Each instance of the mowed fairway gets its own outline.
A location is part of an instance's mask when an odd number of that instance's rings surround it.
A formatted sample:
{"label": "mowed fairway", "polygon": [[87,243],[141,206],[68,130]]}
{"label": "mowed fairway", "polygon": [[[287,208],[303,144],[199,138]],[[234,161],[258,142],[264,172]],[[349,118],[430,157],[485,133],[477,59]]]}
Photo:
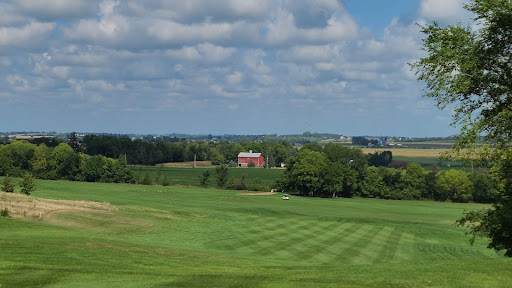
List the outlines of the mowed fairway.
{"label": "mowed fairway", "polygon": [[465,209],[488,207],[483,205],[408,201],[391,201],[368,199],[312,199],[292,197],[290,201],[282,201],[279,194],[268,196],[248,196],[222,190],[56,181],[37,181],[38,189],[33,196],[56,199],[108,202],[118,208],[116,212],[58,210],[40,218],[23,220],[0,218],[0,287],[46,286],[57,287],[512,287],[512,262],[485,248],[484,240],[474,246],[470,246],[462,230],[452,225]]}

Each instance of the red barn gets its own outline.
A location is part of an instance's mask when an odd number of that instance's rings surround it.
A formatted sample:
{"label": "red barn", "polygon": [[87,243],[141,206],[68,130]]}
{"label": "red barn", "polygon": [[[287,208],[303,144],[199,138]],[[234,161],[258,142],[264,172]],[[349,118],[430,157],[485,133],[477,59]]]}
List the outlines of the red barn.
{"label": "red barn", "polygon": [[241,167],[247,167],[250,162],[253,162],[255,165],[255,167],[263,167],[265,163],[264,160],[263,155],[260,153],[252,153],[251,149],[249,153],[245,152],[240,152],[238,156],[238,166]]}

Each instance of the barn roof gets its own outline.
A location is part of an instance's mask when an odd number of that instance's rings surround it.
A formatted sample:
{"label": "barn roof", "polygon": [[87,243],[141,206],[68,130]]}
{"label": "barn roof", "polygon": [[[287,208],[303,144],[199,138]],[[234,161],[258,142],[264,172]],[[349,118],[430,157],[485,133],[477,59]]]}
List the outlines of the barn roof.
{"label": "barn roof", "polygon": [[240,152],[238,155],[238,157],[255,158],[259,158],[261,155],[261,153],[254,153]]}

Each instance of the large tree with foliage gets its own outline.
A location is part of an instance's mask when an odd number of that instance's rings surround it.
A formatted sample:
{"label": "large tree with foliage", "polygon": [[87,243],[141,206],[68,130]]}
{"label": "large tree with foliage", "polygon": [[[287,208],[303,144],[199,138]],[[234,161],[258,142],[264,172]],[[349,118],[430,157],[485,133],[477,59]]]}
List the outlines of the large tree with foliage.
{"label": "large tree with foliage", "polygon": [[[474,25],[464,26],[460,24],[442,27],[436,23],[422,27],[422,31],[425,35],[423,49],[427,55],[412,65],[418,74],[418,79],[427,82],[426,96],[435,99],[439,108],[453,111],[453,124],[461,127],[454,149],[454,155],[469,161],[477,161],[481,164],[487,164],[505,183],[504,191],[493,209],[469,213],[458,223],[462,225],[470,225],[472,236],[488,236],[491,240],[489,247],[498,250],[506,250],[506,256],[512,256],[512,161],[511,141],[512,137],[512,2],[508,0],[473,0],[464,6],[474,14]],[[477,146],[477,141],[481,136],[487,145]]]}

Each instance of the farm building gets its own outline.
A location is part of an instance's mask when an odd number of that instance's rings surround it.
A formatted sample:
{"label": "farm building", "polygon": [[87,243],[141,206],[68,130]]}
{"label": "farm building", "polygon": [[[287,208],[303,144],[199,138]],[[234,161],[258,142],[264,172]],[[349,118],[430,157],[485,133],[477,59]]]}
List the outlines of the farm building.
{"label": "farm building", "polygon": [[240,152],[238,156],[238,166],[241,167],[247,167],[250,162],[253,162],[255,165],[255,167],[263,167],[265,163],[263,156],[261,153],[252,153],[252,150],[250,150],[249,153],[245,152]]}

